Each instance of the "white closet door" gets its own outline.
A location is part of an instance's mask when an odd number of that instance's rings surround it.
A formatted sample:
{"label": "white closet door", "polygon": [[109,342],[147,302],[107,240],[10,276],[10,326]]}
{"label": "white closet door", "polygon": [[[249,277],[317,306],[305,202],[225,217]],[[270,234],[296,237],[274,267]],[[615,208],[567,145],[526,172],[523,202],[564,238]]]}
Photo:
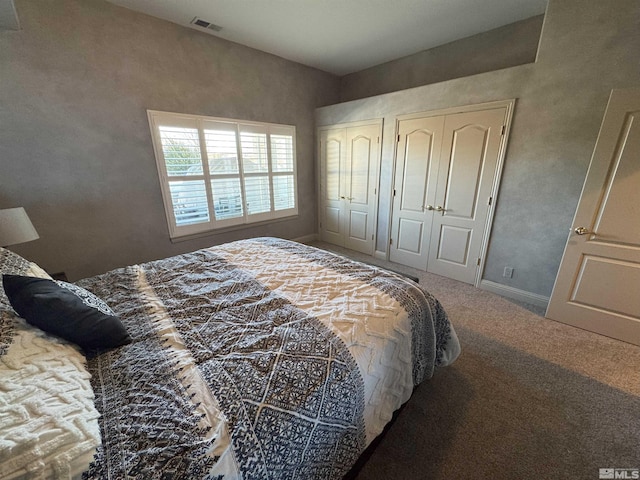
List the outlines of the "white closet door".
{"label": "white closet door", "polygon": [[319,132],[320,145],[319,149],[320,165],[320,237],[324,241],[372,255],[375,247],[375,232],[377,216],[377,196],[382,120],[367,124],[345,124],[334,127],[323,127]]}
{"label": "white closet door", "polygon": [[474,284],[476,278],[483,235],[489,210],[489,199],[497,167],[506,113],[506,108],[493,109],[448,115],[445,120],[434,209],[429,250],[428,271],[461,281]]}
{"label": "white closet door", "polygon": [[425,270],[427,266],[429,243],[433,211],[426,208],[435,203],[436,187],[444,121],[444,116],[399,121],[398,126],[399,141],[398,139],[394,192],[390,254],[391,261]]}
{"label": "white closet door", "polygon": [[321,182],[320,203],[321,207],[320,216],[320,236],[323,241],[344,246],[344,195],[345,183],[344,179],[346,168],[346,132],[344,128],[330,130],[321,130],[320,135],[320,168]]}
{"label": "white closet door", "polygon": [[345,182],[344,199],[345,213],[344,217],[345,247],[354,250],[372,255],[374,250],[374,232],[377,209],[377,173],[379,169],[380,147],[379,138],[380,128],[378,124],[346,128],[347,146],[347,158],[344,178]]}

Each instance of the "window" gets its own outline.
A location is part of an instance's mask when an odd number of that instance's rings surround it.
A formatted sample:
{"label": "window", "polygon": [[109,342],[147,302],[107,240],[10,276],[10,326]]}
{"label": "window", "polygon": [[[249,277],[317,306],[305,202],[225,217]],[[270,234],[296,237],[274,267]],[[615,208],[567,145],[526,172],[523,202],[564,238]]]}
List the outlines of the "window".
{"label": "window", "polygon": [[174,238],[226,227],[270,220],[297,214],[295,142],[295,126],[240,121],[228,119],[153,111],[148,111],[149,120],[170,234]]}

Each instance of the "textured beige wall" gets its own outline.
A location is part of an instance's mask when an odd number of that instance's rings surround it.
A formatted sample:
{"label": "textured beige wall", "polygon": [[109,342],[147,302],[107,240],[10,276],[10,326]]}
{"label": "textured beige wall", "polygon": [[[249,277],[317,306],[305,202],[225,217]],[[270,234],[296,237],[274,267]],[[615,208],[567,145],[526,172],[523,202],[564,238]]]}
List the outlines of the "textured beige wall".
{"label": "textured beige wall", "polygon": [[[102,0],[17,0],[16,4],[22,31],[0,31],[0,208],[24,206],[42,238],[13,249],[52,271],[65,271],[73,279],[102,272],[112,268],[171,255],[248,236],[274,235],[292,238],[316,232],[316,203],[314,189],[314,108],[338,102],[339,79],[329,74],[199,32],[112,5]],[[297,219],[172,244],[169,239],[146,113],[147,109],[180,112],[296,125],[300,213]]]}
{"label": "textured beige wall", "polygon": [[[378,234],[378,250],[386,250],[393,174],[395,121],[396,115],[511,98],[517,98],[514,117],[484,275],[485,279],[543,296],[550,295],[610,91],[640,84],[640,3],[636,0],[617,0],[602,2],[587,0],[550,0],[545,18],[537,63],[481,74],[321,108],[316,111],[318,125],[324,125],[384,117]],[[507,264],[515,269],[513,279],[502,278],[502,270]],[[383,75],[379,72],[368,81],[374,82],[394,73],[391,69]]]}
{"label": "textured beige wall", "polygon": [[477,74],[534,62],[535,61],[544,15],[540,15],[411,55],[341,77],[341,101],[348,101]]}
{"label": "textured beige wall", "polygon": [[19,29],[19,20],[15,9],[14,0],[0,0],[0,29],[10,29],[15,30]]}

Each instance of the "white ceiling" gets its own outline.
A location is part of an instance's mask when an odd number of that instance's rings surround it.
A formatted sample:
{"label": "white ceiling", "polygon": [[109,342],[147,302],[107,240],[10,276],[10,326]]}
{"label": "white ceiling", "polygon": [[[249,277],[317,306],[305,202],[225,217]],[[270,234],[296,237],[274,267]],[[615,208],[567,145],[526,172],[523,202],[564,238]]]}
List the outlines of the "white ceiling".
{"label": "white ceiling", "polygon": [[[338,75],[350,73],[543,13],[548,0],[107,0],[112,3],[213,34],[219,37],[267,52]],[[195,16],[224,28],[219,32],[213,32],[190,24]]]}

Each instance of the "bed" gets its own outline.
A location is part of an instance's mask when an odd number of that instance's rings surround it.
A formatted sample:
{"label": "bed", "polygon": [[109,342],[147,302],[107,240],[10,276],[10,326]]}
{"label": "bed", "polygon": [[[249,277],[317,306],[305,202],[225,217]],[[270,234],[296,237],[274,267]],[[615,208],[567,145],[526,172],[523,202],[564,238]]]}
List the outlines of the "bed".
{"label": "bed", "polygon": [[[272,237],[238,241],[143,264],[130,266],[77,282],[77,286],[56,284],[80,297],[85,304],[115,314],[126,330],[127,340],[117,348],[89,351],[54,335],[48,334],[19,317],[5,293],[0,294],[0,478],[83,478],[341,479],[411,394],[414,387],[434,374],[434,369],[451,364],[461,352],[456,334],[439,302],[409,278],[308,246]],[[0,266],[5,277],[17,277],[48,285],[52,282],[41,268],[9,251],[0,248]]]}

